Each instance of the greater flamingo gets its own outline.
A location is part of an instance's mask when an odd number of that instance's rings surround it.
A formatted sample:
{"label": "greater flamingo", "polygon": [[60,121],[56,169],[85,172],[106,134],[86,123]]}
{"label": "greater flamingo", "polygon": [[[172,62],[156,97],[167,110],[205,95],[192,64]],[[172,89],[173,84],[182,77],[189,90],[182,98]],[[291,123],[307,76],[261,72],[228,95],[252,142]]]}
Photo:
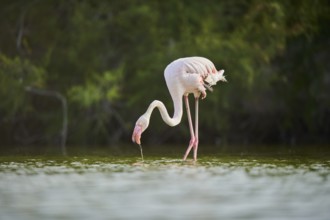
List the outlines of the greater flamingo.
{"label": "greater flamingo", "polygon": [[[174,106],[174,114],[172,118],[169,115],[164,104],[161,101],[155,100],[150,104],[146,112],[137,120],[132,136],[132,141],[140,145],[141,147],[141,135],[146,129],[148,127],[152,111],[157,107],[159,109],[162,119],[170,126],[175,126],[179,124],[183,115],[182,98],[183,96],[186,107],[191,138],[187,149],[182,160],[186,160],[186,159],[192,148],[193,148],[193,158],[195,162],[197,159],[197,152],[199,140],[198,139],[198,110],[199,96],[203,99],[206,97],[206,89],[212,91],[211,86],[215,85],[218,81],[222,81],[227,82],[223,74],[224,70],[217,71],[213,63],[205,57],[188,57],[175,60],[166,67],[164,73],[166,84],[170,93]],[[195,98],[195,130],[193,127],[189,104],[188,95],[192,92]]]}

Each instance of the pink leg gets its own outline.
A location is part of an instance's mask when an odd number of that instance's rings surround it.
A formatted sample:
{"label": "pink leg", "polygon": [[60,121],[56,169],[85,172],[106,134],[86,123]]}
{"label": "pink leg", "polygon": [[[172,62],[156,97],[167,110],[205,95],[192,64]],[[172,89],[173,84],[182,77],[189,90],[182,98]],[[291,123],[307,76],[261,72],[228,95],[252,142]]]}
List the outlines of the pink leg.
{"label": "pink leg", "polygon": [[195,140],[193,149],[194,149],[193,153],[193,157],[196,162],[197,158],[197,153],[199,140],[198,127],[198,114],[199,108],[198,110],[199,106],[199,98],[196,98],[195,96]]}
{"label": "pink leg", "polygon": [[195,143],[195,139],[194,130],[193,128],[191,116],[189,104],[188,95],[185,95],[184,98],[185,103],[187,112],[189,126],[190,132],[191,137],[189,145],[184,155],[183,160],[186,160],[187,157]]}

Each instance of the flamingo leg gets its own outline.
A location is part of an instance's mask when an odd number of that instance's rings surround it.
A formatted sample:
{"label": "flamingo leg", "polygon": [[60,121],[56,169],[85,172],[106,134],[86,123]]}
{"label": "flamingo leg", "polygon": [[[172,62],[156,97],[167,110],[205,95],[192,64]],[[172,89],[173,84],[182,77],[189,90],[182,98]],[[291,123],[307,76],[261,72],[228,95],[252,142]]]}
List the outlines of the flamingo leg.
{"label": "flamingo leg", "polygon": [[199,98],[196,98],[195,96],[195,139],[193,147],[194,151],[193,149],[193,157],[196,162],[197,158],[197,153],[199,140],[198,127],[199,127],[198,122],[198,117],[199,113],[198,115],[199,109]]}
{"label": "flamingo leg", "polygon": [[195,135],[192,122],[191,114],[190,110],[189,103],[188,95],[184,95],[184,99],[187,112],[189,126],[191,138],[189,144],[189,145],[184,155],[183,160],[187,160],[186,159],[189,154],[195,143]]}

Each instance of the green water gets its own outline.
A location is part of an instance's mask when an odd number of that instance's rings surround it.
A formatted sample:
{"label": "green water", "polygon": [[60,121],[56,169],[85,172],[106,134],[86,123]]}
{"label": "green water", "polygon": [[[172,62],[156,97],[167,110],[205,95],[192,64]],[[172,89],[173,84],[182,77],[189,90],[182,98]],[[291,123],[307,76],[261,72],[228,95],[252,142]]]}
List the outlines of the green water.
{"label": "green water", "polygon": [[190,160],[183,162],[177,157],[145,156],[143,163],[137,151],[137,156],[117,156],[41,157],[24,157],[12,156],[0,157],[0,219],[134,219],[314,219],[329,219],[330,213],[330,159],[325,156],[320,157],[298,156],[253,156],[249,155],[229,156],[201,156],[196,163]]}

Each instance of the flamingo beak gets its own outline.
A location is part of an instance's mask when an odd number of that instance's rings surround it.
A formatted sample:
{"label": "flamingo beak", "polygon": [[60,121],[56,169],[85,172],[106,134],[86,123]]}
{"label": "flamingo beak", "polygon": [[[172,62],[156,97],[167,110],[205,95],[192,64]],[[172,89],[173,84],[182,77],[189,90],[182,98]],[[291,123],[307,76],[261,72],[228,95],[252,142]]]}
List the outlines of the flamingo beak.
{"label": "flamingo beak", "polygon": [[141,143],[140,138],[141,140],[142,128],[140,125],[136,125],[133,132],[132,137],[132,138],[133,143],[136,143],[140,145]]}

